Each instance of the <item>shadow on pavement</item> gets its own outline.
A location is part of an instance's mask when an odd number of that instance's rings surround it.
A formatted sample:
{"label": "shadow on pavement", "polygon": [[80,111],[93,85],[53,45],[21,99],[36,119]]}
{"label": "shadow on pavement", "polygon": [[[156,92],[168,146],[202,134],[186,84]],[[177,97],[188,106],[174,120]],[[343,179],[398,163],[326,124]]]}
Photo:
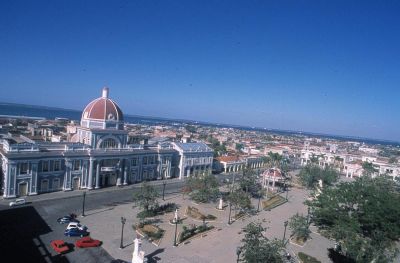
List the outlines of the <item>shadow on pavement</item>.
{"label": "shadow on pavement", "polygon": [[156,263],[160,261],[161,263],[161,258],[157,257],[157,255],[164,252],[164,249],[159,249],[155,250],[155,251],[151,253],[146,256],[148,260],[148,263]]}
{"label": "shadow on pavement", "polygon": [[355,263],[355,261],[351,259],[349,259],[341,254],[337,252],[332,248],[329,248],[328,251],[328,257],[333,261],[331,262],[338,263]]}
{"label": "shadow on pavement", "polygon": [[104,212],[109,211],[114,209],[114,207],[109,207],[111,208],[108,208],[98,211],[90,213],[91,212],[87,213],[86,211],[85,216],[90,216],[96,214],[98,214]]}
{"label": "shadow on pavement", "polygon": [[48,233],[52,231],[47,224],[38,213],[34,207],[30,206],[26,206],[17,208],[4,210],[0,211],[0,249],[2,258],[7,259],[12,259],[12,262],[69,262],[63,255],[52,256],[47,247],[48,244],[44,244],[40,237],[40,236]]}

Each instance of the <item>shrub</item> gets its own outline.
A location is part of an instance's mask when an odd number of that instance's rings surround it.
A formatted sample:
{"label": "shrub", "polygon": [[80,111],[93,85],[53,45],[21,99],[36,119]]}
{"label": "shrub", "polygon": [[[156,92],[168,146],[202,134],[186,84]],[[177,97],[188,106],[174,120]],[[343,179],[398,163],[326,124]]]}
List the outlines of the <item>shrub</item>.
{"label": "shrub", "polygon": [[182,231],[179,236],[179,242],[182,242],[190,238],[195,235],[209,230],[214,228],[214,226],[201,225],[196,227],[196,225],[191,225],[190,229],[184,226]]}
{"label": "shrub", "polygon": [[303,263],[321,263],[320,261],[313,257],[306,254],[302,252],[300,252],[299,251],[298,256]]}

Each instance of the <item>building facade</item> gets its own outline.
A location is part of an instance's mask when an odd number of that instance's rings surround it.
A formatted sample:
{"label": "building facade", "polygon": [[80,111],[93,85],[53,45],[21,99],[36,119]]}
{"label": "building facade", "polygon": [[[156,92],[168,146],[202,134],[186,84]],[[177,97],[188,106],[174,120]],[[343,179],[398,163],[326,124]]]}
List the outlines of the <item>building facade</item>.
{"label": "building facade", "polygon": [[[143,144],[128,144],[128,133],[124,128],[124,117],[121,109],[108,95],[109,89],[104,87],[101,97],[94,100],[87,105],[83,111],[80,124],[76,129],[76,133],[70,137],[70,142],[36,142],[10,136],[3,136],[0,143],[1,172],[0,170],[2,194],[4,198],[13,198],[18,196],[33,195],[54,191],[82,189],[96,189],[109,186],[121,186],[148,180],[166,179],[176,177],[182,178],[211,171],[212,155],[212,150],[203,143],[171,143],[165,142],[151,145]],[[191,164],[187,164],[189,159]]]}

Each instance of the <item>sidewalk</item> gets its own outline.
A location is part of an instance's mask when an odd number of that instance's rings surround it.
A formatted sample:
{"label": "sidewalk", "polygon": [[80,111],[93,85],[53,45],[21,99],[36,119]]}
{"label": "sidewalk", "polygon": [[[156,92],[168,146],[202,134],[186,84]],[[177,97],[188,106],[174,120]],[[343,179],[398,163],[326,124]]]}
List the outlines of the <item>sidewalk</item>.
{"label": "sidewalk", "polygon": [[[124,186],[115,186],[104,188],[90,190],[84,189],[68,191],[59,191],[40,194],[22,197],[28,202],[40,202],[42,201],[53,200],[71,198],[75,197],[82,196],[84,192],[88,195],[98,194],[108,192],[138,188],[142,187],[140,182],[135,184],[132,184]],[[167,184],[176,184],[185,181],[178,178],[174,178],[166,180]],[[8,205],[12,201],[16,198],[6,199],[5,200],[2,196],[0,200],[0,205]],[[150,184],[156,186],[163,185],[163,180],[157,180],[155,181],[149,181]],[[168,194],[168,192],[165,193]]]}

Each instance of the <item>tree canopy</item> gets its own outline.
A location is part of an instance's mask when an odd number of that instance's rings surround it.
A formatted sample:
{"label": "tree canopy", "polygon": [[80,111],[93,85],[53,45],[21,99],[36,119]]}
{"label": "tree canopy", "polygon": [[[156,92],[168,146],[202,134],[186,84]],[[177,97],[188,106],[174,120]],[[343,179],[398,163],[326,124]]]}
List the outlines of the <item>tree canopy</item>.
{"label": "tree canopy", "polygon": [[357,178],[354,182],[341,183],[333,187],[325,189],[322,193],[309,203],[312,209],[313,218],[313,222],[328,235],[341,243],[342,250],[345,256],[357,262],[391,262],[397,253],[396,244],[400,237],[400,225],[399,221],[400,215],[400,195],[393,181],[383,177],[370,178],[370,177]]}
{"label": "tree canopy", "polygon": [[231,191],[228,197],[229,202],[235,207],[235,211],[237,209],[247,209],[251,208],[251,200],[249,194],[245,193],[241,188]]}
{"label": "tree canopy", "polygon": [[214,175],[206,175],[202,176],[194,177],[189,177],[186,182],[185,189],[186,193],[189,193],[190,197],[195,201],[204,203],[216,200],[220,194],[219,189],[219,185],[217,180]]}
{"label": "tree canopy", "polygon": [[147,182],[145,180],[142,184],[141,190],[133,194],[133,201],[140,207],[146,211],[148,211],[158,206],[157,197],[158,199],[159,195],[156,189],[151,185]]}
{"label": "tree canopy", "polygon": [[259,181],[259,176],[257,172],[251,169],[247,168],[246,168],[244,169],[243,169],[242,173],[239,178],[239,185],[241,189],[247,193],[249,193],[253,196],[257,196],[261,187],[261,185]]}
{"label": "tree canopy", "polygon": [[292,216],[289,220],[289,228],[291,229],[292,233],[292,235],[299,239],[304,239],[304,240],[308,238],[311,232],[309,228],[309,224],[307,221],[307,217],[304,216],[297,213],[296,214]]}
{"label": "tree canopy", "polygon": [[378,170],[374,164],[370,162],[363,162],[362,165],[363,171],[363,175],[370,176],[371,176],[378,172]]}
{"label": "tree canopy", "polygon": [[320,179],[321,179],[324,185],[329,186],[333,185],[339,179],[339,175],[337,171],[333,168],[329,167],[322,168],[317,165],[310,164],[303,167],[299,174],[299,178],[302,185],[310,189],[314,189],[316,185]]}
{"label": "tree canopy", "polygon": [[269,263],[278,263],[283,262],[283,244],[281,240],[274,239],[270,240],[262,233],[267,230],[259,223],[252,222],[246,226],[243,230],[245,232],[245,236],[242,240],[243,245],[241,247],[241,251],[242,251],[240,260],[243,262],[252,263],[268,262]]}

